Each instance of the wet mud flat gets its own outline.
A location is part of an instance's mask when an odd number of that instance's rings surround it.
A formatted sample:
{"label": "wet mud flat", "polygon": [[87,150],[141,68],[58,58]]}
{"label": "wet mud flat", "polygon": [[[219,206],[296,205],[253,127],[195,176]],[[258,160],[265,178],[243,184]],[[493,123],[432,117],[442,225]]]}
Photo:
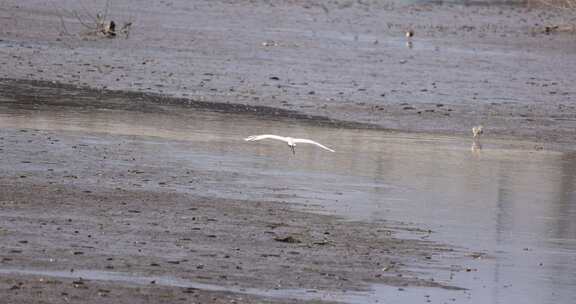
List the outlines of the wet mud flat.
{"label": "wet mud flat", "polygon": [[[133,27],[129,38],[104,39],[85,35],[87,28],[83,24],[93,22],[88,16],[105,11],[105,1],[82,2],[61,0],[48,3],[41,1],[3,1],[0,5],[0,78],[55,82],[103,90],[143,92],[226,106],[236,105],[239,112],[245,107],[295,116],[304,116],[376,126],[387,129],[449,135],[469,135],[472,126],[482,124],[490,136],[519,137],[547,144],[562,144],[573,148],[576,113],[572,76],[576,66],[574,34],[567,32],[548,34],[544,32],[546,26],[566,23],[573,19],[571,11],[524,5],[467,5],[407,4],[400,1],[293,1],[278,3],[267,1],[167,1],[162,3],[134,1],[115,2],[109,8],[109,18],[119,23],[132,20]],[[415,33],[413,37],[404,37],[407,30]]]}
{"label": "wet mud flat", "polygon": [[[311,185],[304,200],[285,186],[255,181],[254,168],[269,168],[268,163],[247,164],[242,160],[250,153],[289,168],[301,168],[275,156],[283,150],[267,145],[251,150],[228,140],[224,145],[209,142],[214,132],[171,138],[178,131],[162,129],[164,119],[188,117],[186,112],[169,106],[180,102],[189,110],[213,110],[223,113],[241,113],[261,121],[273,119],[259,128],[266,131],[276,119],[294,123],[281,130],[308,135],[305,126],[354,127],[469,136],[471,126],[484,123],[487,138],[534,140],[523,147],[527,161],[542,150],[574,150],[576,121],[572,75],[575,68],[573,35],[566,33],[547,35],[540,32],[543,24],[564,22],[566,11],[514,6],[395,5],[383,2],[357,3],[350,1],[293,1],[276,4],[266,1],[222,1],[122,2],[113,8],[114,19],[136,21],[130,39],[96,39],[80,34],[85,28],[70,12],[91,13],[102,10],[103,2],[54,1],[1,1],[0,6],[0,84],[6,108],[28,111],[0,130],[1,208],[1,295],[14,302],[33,302],[42,294],[50,303],[76,299],[159,302],[266,302],[339,301],[362,303],[410,293],[421,286],[469,298],[452,279],[452,272],[478,283],[479,294],[507,295],[511,285],[497,281],[495,291],[486,291],[486,279],[468,275],[477,271],[457,257],[485,257],[483,253],[465,254],[448,246],[432,242],[426,229],[411,229],[384,221],[361,222],[297,211],[291,201],[335,201],[349,193],[332,189],[317,194]],[[371,171],[393,169],[393,155],[415,155],[415,166],[427,163],[427,156],[401,149],[389,154],[379,144],[360,152],[358,140],[347,141],[350,152],[339,154],[330,165]],[[559,278],[570,284],[572,263],[530,264],[525,273],[501,270],[499,259],[493,275],[511,273],[511,281],[532,277],[536,269],[565,269],[566,273],[525,285],[523,301],[537,299],[540,287]],[[141,111],[125,124],[150,119],[150,128],[122,134],[114,123],[100,133],[90,110],[99,112],[97,120],[113,122],[116,111]],[[76,107],[83,127],[74,129],[65,123],[76,114],[48,119],[33,112],[65,110]],[[311,153],[299,166],[314,167],[319,173],[297,178],[315,180],[330,168]],[[400,201],[416,209],[424,206],[418,195],[426,198],[439,189],[426,189]],[[390,193],[384,184],[364,193],[375,194],[372,203],[382,204]],[[314,130],[318,138],[339,138],[338,130]],[[574,297],[561,283],[552,284],[554,293]],[[512,248],[516,255],[504,257],[504,265],[525,253],[524,247]],[[367,139],[381,138],[361,131],[349,133]],[[253,198],[261,193],[272,193],[275,200]],[[521,192],[528,196],[539,190],[530,186]],[[556,171],[570,177],[570,165]],[[412,29],[416,35],[408,40],[403,34]],[[470,232],[484,231],[486,224],[472,221],[481,227]],[[292,177],[279,170],[280,181]],[[409,302],[431,300],[423,295]],[[364,203],[365,195],[349,201]],[[370,160],[362,164],[356,152]],[[371,298],[383,286],[393,286]],[[468,218],[466,212],[449,216]],[[484,195],[472,196],[482,204]],[[241,165],[224,167],[231,160]],[[519,235],[511,233],[510,245]]]}
{"label": "wet mud flat", "polygon": [[[0,124],[1,177],[0,274],[7,297],[18,302],[34,301],[38,293],[56,302],[98,295],[90,300],[108,300],[112,294],[129,303],[130,299],[158,301],[319,302],[368,303],[382,301],[416,303],[421,301],[479,303],[514,301],[540,303],[570,302],[574,253],[574,153],[534,149],[535,142],[483,138],[471,146],[471,138],[396,133],[379,130],[343,128],[338,122],[279,118],[273,115],[235,114],[224,106],[211,113],[204,105],[175,106],[164,98],[107,92],[27,81],[1,81]],[[268,130],[334,143],[338,153],[328,153],[300,145],[296,156],[278,142],[247,143],[242,138]]]}
{"label": "wet mud flat", "polygon": [[[19,102],[11,94],[3,98],[3,126],[0,130],[0,195],[0,288],[3,298],[10,302],[31,303],[40,297],[49,304],[73,299],[95,304],[112,298],[117,303],[190,301],[200,303],[332,302],[339,301],[362,303],[382,296],[374,294],[374,286],[388,286],[390,293],[404,293],[406,289],[425,287],[463,294],[461,288],[436,274],[466,271],[463,251],[427,240],[429,232],[383,221],[373,222],[350,221],[334,216],[299,211],[290,202],[223,198],[217,191],[226,191],[230,182],[241,188],[243,183],[250,183],[251,176],[241,166],[234,170],[219,167],[212,157],[228,157],[218,146],[203,142],[200,151],[196,142],[138,134],[111,134],[88,121],[85,130],[63,130],[53,127],[42,117],[26,119],[30,113],[46,111],[46,103]],[[73,103],[65,106],[66,93],[49,106],[51,113],[62,113],[77,108]],[[118,110],[121,102],[99,97],[104,108],[82,109],[84,113]],[[30,86],[28,92],[41,99],[45,88]],[[8,119],[19,112],[22,116],[22,124],[18,127]],[[159,114],[152,111],[138,118],[148,120]],[[79,89],[75,95],[80,99],[89,97]],[[30,123],[40,128],[45,120],[45,129],[25,127]],[[198,111],[179,107],[172,111]],[[263,187],[279,188],[271,182]],[[108,113],[108,120],[116,117]]]}
{"label": "wet mud flat", "polygon": [[[147,298],[146,293],[155,294],[148,300],[194,299],[194,294],[201,294],[205,302],[214,294],[180,288],[156,287],[152,279],[147,286],[130,287],[130,281],[126,285],[84,278],[80,287],[74,288],[76,279],[51,278],[50,274],[21,278],[17,270],[53,270],[68,271],[72,277],[75,270],[99,270],[145,276],[170,276],[195,282],[234,287],[256,287],[266,289],[293,289],[369,291],[369,284],[376,283],[408,288],[416,286],[449,287],[443,283],[423,279],[405,268],[421,264],[447,270],[447,266],[435,263],[454,254],[450,248],[430,242],[395,238],[393,231],[385,225],[342,221],[337,218],[293,211],[289,206],[274,203],[216,199],[195,194],[181,194],[161,189],[173,183],[188,183],[197,178],[218,180],[221,173],[198,172],[193,168],[158,167],[140,161],[140,152],[125,145],[141,145],[140,140],[29,130],[4,130],[1,136],[3,174],[0,181],[1,205],[1,268],[16,270],[13,275],[2,273],[3,297],[18,302],[31,301],[34,297],[47,296],[46,302],[78,297],[84,300],[95,294],[121,299],[125,297]],[[218,295],[215,303],[237,297]],[[157,186],[147,188],[143,179]]]}

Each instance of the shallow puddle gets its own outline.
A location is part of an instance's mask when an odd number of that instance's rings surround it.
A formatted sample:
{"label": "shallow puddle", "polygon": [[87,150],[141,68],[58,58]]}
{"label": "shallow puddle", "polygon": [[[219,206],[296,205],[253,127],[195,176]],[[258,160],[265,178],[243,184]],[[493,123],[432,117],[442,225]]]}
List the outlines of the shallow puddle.
{"label": "shallow puddle", "polygon": [[[198,183],[193,190],[187,185],[171,184],[175,191],[193,191],[215,196],[256,200],[270,200],[293,203],[307,210],[338,215],[351,220],[386,221],[433,231],[430,239],[481,253],[478,260],[469,263],[470,271],[458,272],[437,279],[471,290],[467,292],[413,289],[392,293],[389,288],[374,286],[373,293],[355,294],[333,294],[298,290],[252,291],[247,292],[269,296],[286,296],[307,299],[310,294],[316,294],[311,298],[324,298],[359,303],[390,299],[411,303],[425,294],[434,299],[457,298],[459,303],[575,303],[576,296],[576,153],[535,151],[531,143],[490,140],[489,128],[482,142],[482,149],[471,150],[471,139],[392,133],[377,131],[327,128],[292,122],[267,120],[256,117],[220,114],[166,106],[161,113],[30,104],[18,105],[0,103],[0,127],[114,134],[142,139],[150,143],[140,145],[138,153],[155,157],[157,162],[168,162],[175,167],[222,171],[230,173],[222,181]],[[285,144],[273,141],[245,142],[243,137],[265,133],[310,138],[335,149],[336,153],[327,152],[312,146],[298,145],[294,156]],[[111,280],[145,282],[155,280],[161,284],[208,289],[221,288],[182,282],[175,278],[134,278],[128,275],[106,274]],[[102,273],[91,271],[84,275],[98,280]]]}

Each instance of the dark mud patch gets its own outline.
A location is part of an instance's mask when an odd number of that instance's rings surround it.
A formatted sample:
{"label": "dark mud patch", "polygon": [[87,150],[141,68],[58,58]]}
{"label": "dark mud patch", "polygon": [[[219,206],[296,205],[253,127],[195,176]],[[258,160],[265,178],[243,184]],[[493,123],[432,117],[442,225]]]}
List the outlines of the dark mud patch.
{"label": "dark mud patch", "polygon": [[[74,85],[50,81],[13,79],[0,79],[0,86],[2,102],[6,104],[12,103],[18,107],[36,107],[49,104],[51,108],[57,106],[73,108],[74,107],[125,110],[153,113],[160,113],[169,111],[177,112],[177,107],[230,114],[249,115],[262,119],[287,121],[291,120],[310,125],[330,127],[382,129],[376,125],[347,121],[337,120],[322,116],[310,115],[297,111],[265,106],[261,106],[233,103],[226,103],[191,100],[193,99],[172,97],[156,93],[151,93],[97,89],[89,87],[78,87]],[[162,106],[177,106],[168,108]]]}

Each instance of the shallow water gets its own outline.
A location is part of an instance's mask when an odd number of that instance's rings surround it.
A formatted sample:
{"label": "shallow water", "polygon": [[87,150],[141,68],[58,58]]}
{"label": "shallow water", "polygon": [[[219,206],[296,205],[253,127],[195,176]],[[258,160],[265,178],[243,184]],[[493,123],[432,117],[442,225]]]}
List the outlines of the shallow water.
{"label": "shallow water", "polygon": [[[469,289],[469,293],[452,291],[448,298],[445,290],[427,290],[432,300],[458,298],[458,303],[575,303],[576,296],[576,153],[534,151],[532,143],[495,141],[489,138],[489,129],[482,143],[482,149],[472,151],[470,139],[317,127],[311,125],[165,107],[161,113],[145,113],[134,111],[26,104],[20,105],[0,104],[0,127],[74,131],[136,136],[155,142],[161,140],[163,144],[141,145],[141,154],[156,155],[157,162],[169,162],[174,166],[229,172],[229,177],[214,183],[206,182],[197,184],[194,189],[176,184],[171,186],[176,191],[194,191],[222,197],[289,202],[311,211],[339,215],[351,220],[384,221],[433,230],[430,239],[481,253],[483,258],[466,264],[472,271],[437,275],[435,279]],[[285,144],[273,141],[245,142],[241,138],[263,132],[315,139],[338,151],[330,153],[312,146],[298,145],[294,157]],[[374,292],[362,298],[340,298],[349,302],[375,301],[379,299],[390,299],[389,288],[374,286]],[[393,293],[396,301],[411,303],[422,289],[409,289],[401,293]],[[300,291],[291,291],[295,297]],[[455,266],[463,261],[454,261]]]}

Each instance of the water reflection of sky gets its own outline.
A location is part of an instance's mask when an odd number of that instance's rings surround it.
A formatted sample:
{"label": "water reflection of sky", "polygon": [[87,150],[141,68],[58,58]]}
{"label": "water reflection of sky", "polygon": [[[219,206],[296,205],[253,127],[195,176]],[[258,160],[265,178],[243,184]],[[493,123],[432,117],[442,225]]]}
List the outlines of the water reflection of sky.
{"label": "water reflection of sky", "polygon": [[[364,130],[351,130],[324,128],[245,117],[167,109],[163,114],[157,114],[104,110],[65,110],[53,111],[40,107],[35,110],[15,109],[0,106],[0,127],[9,127],[101,132],[126,135],[153,136],[177,141],[161,145],[141,145],[142,153],[164,156],[156,161],[169,161],[175,166],[231,172],[230,177],[217,183],[198,184],[195,190],[225,197],[274,200],[304,204],[305,209],[341,215],[351,219],[402,222],[433,231],[432,239],[486,253],[492,257],[469,264],[479,271],[458,273],[452,282],[471,289],[471,296],[463,302],[480,303],[576,303],[576,175],[576,153],[561,153],[529,150],[530,143],[513,143],[494,140],[486,138],[481,151],[471,152],[469,139],[398,134]],[[241,140],[245,136],[262,133],[274,133],[315,139],[335,149],[334,154],[309,146],[298,146],[295,158],[285,144],[269,141],[247,143]],[[184,186],[176,191],[188,191]]]}

